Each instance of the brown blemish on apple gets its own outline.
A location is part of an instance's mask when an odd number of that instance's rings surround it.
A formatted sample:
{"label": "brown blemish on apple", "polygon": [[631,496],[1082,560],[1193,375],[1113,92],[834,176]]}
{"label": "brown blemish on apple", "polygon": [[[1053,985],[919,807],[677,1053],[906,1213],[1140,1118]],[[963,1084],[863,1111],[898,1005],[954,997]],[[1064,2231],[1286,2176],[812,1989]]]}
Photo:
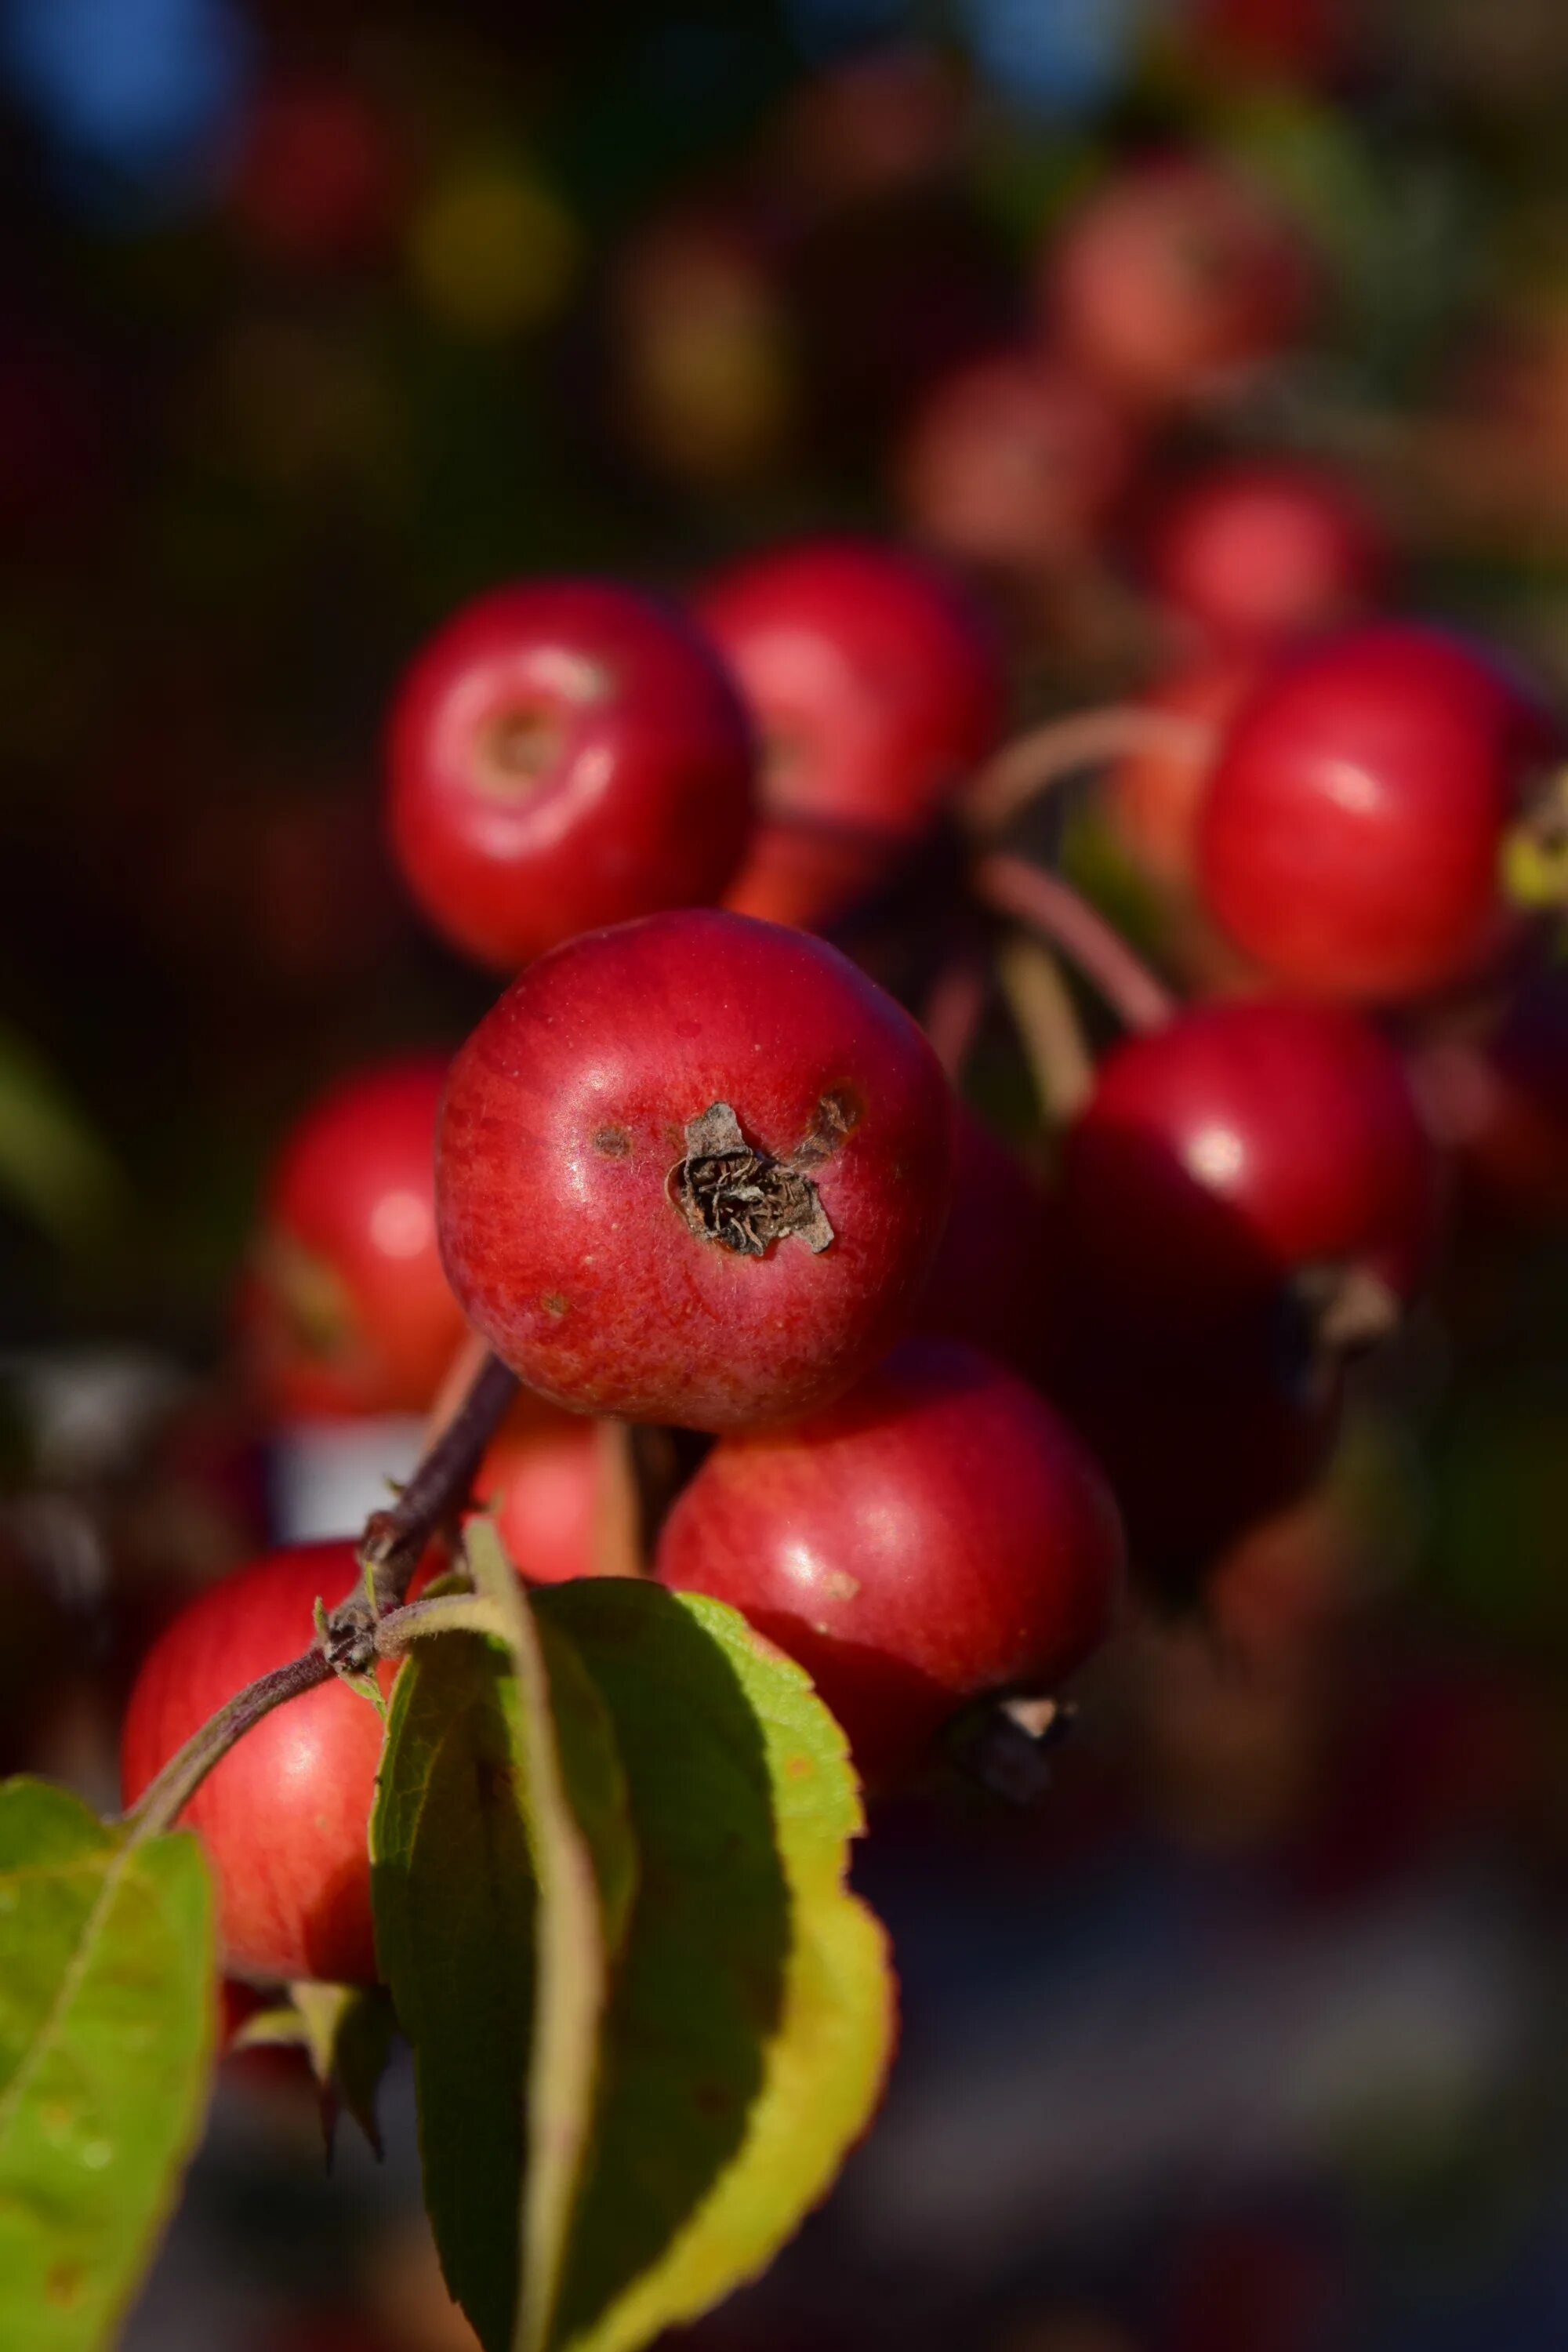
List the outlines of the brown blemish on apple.
{"label": "brown blemish on apple", "polygon": [[819,1099],[812,1124],[792,1155],[792,1164],[800,1169],[821,1164],[834,1153],[864,1116],[865,1101],[858,1089],[847,1085],[826,1090]]}

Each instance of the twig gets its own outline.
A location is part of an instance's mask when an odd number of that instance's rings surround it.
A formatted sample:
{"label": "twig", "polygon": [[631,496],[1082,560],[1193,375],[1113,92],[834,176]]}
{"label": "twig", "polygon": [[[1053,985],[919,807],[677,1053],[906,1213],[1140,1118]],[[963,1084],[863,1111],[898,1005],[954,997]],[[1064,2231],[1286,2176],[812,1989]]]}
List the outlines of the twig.
{"label": "twig", "polygon": [[397,1657],[416,1640],[450,1632],[500,1633],[499,1620],[489,1603],[471,1593],[434,1596],[397,1607],[370,1624],[359,1612],[339,1610],[328,1621],[328,1639],[254,1681],[209,1717],[162,1769],[124,1818],[133,1843],[169,1829],[209,1773],[231,1748],[275,1708],[331,1681],[335,1675],[359,1675],[372,1670],[378,1659]]}
{"label": "twig", "polygon": [[1173,993],[1152,973],[1099,911],[1058,876],[1010,855],[999,853],[982,857],[972,871],[974,892],[994,909],[1023,922],[1080,969],[1130,1028],[1146,1030],[1163,1025],[1177,1008]]}
{"label": "twig", "polygon": [[133,1842],[169,1829],[199,1784],[232,1746],[275,1707],[330,1680],[335,1671],[323,1648],[317,1646],[251,1683],[209,1718],[159,1771],[124,1818]]}
{"label": "twig", "polygon": [[358,1556],[369,1580],[372,1614],[380,1616],[404,1600],[409,1583],[432,1537],[458,1514],[467,1502],[481,1460],[518,1388],[517,1377],[494,1355],[487,1352],[447,1423],[435,1436],[409,1481],[392,1507],[373,1514],[364,1529]]}
{"label": "twig", "polygon": [[635,1452],[633,1424],[604,1417],[592,1423],[593,1484],[589,1554],[592,1572],[599,1576],[645,1576],[648,1571],[644,1496]]}
{"label": "twig", "polygon": [[1033,938],[1019,933],[1003,941],[996,955],[997,976],[1028,1065],[1043,1114],[1051,1123],[1065,1124],[1071,1119],[1093,1089],[1094,1066],[1074,1003],[1053,953]]}
{"label": "twig", "polygon": [[996,832],[1038,796],[1084,770],[1121,758],[1147,752],[1164,752],[1182,759],[1198,757],[1218,740],[1218,730],[1209,723],[1145,705],[1125,703],[1050,720],[1005,744],[976,773],[958,802],[958,812],[969,827],[983,833]]}
{"label": "twig", "polygon": [[166,1763],[125,1817],[133,1839],[144,1838],[170,1826],[220,1758],[273,1709],[341,1675],[363,1675],[381,1658],[399,1654],[407,1641],[441,1630],[482,1629],[482,1613],[468,1595],[405,1603],[406,1590],[434,1533],[462,1511],[481,1458],[517,1388],[517,1379],[499,1359],[487,1351],[444,1419],[438,1412],[426,1454],[395,1505],[368,1520],[358,1555],[370,1584],[345,1596],[324,1621],[324,1637],[300,1656],[258,1678],[216,1712]]}
{"label": "twig", "polygon": [[447,1365],[426,1420],[421,1441],[421,1452],[426,1451],[439,1440],[463,1406],[470,1388],[491,1352],[481,1335],[468,1327]]}
{"label": "twig", "polygon": [[127,1817],[137,1838],[169,1825],[221,1757],[274,1707],[327,1682],[334,1674],[365,1673],[380,1656],[396,1654],[405,1638],[436,1627],[420,1622],[437,1604],[404,1605],[407,1588],[434,1533],[461,1511],[489,1440],[517,1390],[516,1377],[488,1351],[442,1425],[439,1417],[423,1458],[393,1507],[371,1516],[358,1552],[371,1587],[346,1594],[326,1619],[326,1640],[249,1685],[213,1716],[162,1769]]}
{"label": "twig", "polygon": [[988,992],[987,973],[976,956],[960,951],[950,958],[940,969],[926,1003],[922,1024],[939,1062],[954,1087],[958,1087],[985,1010]]}

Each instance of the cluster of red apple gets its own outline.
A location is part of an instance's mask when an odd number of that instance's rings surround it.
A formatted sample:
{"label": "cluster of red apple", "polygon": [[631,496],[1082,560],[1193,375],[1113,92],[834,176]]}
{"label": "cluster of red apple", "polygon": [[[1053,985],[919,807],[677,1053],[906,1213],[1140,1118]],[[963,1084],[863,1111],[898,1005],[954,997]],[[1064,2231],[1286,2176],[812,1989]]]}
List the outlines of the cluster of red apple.
{"label": "cluster of red apple", "polygon": [[[1211,157],[1178,152],[1155,155],[1118,173],[1087,196],[1041,248],[1032,289],[1033,339],[994,348],[942,374],[922,399],[903,432],[896,467],[901,504],[923,538],[996,576],[1035,578],[1082,565],[1135,499],[1150,455],[1177,416],[1297,343],[1317,304],[1321,271],[1300,228],[1255,182]],[[1227,627],[1264,618],[1271,601],[1342,599],[1374,572],[1382,533],[1357,492],[1328,468],[1278,459],[1216,468],[1195,503],[1180,496],[1152,522],[1150,570],[1194,615]],[[1291,541],[1285,562],[1267,562],[1268,541]]]}
{"label": "cluster of red apple", "polygon": [[[1161,579],[1222,656],[1125,724],[1105,800],[1131,852],[1186,917],[1230,992],[1182,1010],[1058,878],[1005,854],[1004,833],[1055,762],[1024,742],[998,754],[1006,683],[994,642],[962,586],[924,559],[872,541],[808,541],[741,563],[680,612],[625,586],[569,580],[500,589],[459,612],[413,663],[390,726],[388,831],[411,893],[451,944],[516,977],[449,1068],[415,1061],[353,1077],[306,1118],[280,1160],[240,1312],[250,1366],[279,1412],[426,1411],[472,1330],[523,1383],[478,1478],[524,1575],[547,1581],[627,1564],[604,1539],[619,1423],[661,1423],[716,1439],[662,1519],[651,1572],[730,1601],[811,1670],[873,1786],[904,1778],[966,1703],[1049,1695],[1106,1635],[1124,1569],[1189,1578],[1236,1530],[1313,1477],[1331,1444],[1346,1358],[1397,1318],[1433,1261],[1443,1171],[1393,1028],[1519,971],[1526,914],[1561,895],[1564,810],[1558,733],[1531,692],[1479,645],[1423,624],[1341,621],[1375,584],[1377,544],[1336,487],[1264,467],[1200,484],[1165,519]],[[981,900],[1043,926],[1119,998],[1133,1026],[1065,1114],[1049,1195],[966,1108],[910,1015],[816,930],[899,877],[942,829]],[[373,1713],[331,1685],[268,1716],[212,1774],[190,1805],[217,1868],[230,1963],[263,1978],[374,1976],[365,1827],[381,1736]],[[1154,398],[1294,329],[1301,290],[1257,219],[1212,183],[1172,176],[1107,200],[1094,236],[1148,236],[1153,201],[1207,260],[1173,276],[1168,308],[1100,316],[1082,232],[1055,269],[1059,328]],[[132,1698],[123,1758],[128,1801],[235,1687],[306,1646],[314,1601],[353,1583],[353,1544],[279,1551],[205,1593],[162,1637]]]}

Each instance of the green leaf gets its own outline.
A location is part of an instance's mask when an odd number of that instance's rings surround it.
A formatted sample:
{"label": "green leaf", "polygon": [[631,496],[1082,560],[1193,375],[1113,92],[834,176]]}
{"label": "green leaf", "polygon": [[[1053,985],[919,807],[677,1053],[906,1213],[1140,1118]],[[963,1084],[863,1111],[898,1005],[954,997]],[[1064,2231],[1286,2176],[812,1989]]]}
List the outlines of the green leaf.
{"label": "green leaf", "polygon": [[195,1838],[184,1832],[135,1842],[104,1824],[66,1790],[20,1779],[0,1785],[0,2344],[31,2352],[87,2352],[106,2343],[136,2286],[201,2124],[216,2032],[215,1958],[211,1888]]}
{"label": "green leaf", "polygon": [[370,1837],[378,1959],[414,2053],[426,2200],[448,2286],[491,2351],[509,2343],[519,2261],[519,2188],[523,2155],[521,2084],[528,2055],[536,1899],[521,1798],[521,1712],[506,1654],[489,1643],[458,1634],[421,1646],[403,1664],[395,1685]]}
{"label": "green leaf", "polygon": [[247,2017],[226,2042],[225,2055],[258,2049],[301,2050],[309,2053],[309,2030],[301,2011],[290,2000],[279,2000],[276,2004],[253,2011]]}
{"label": "green leaf", "polygon": [[323,2131],[330,2163],[339,2115],[346,2108],[378,2158],[384,2154],[378,2114],[379,2091],[392,2051],[397,2020],[389,1996],[381,1986],[363,1987],[301,1979],[293,1984],[288,1999],[249,2014],[227,2044],[232,2053],[270,2048],[300,2051],[307,2059],[320,2096]]}
{"label": "green leaf", "polygon": [[323,2125],[330,2158],[338,2112],[344,2108],[356,2122],[377,2158],[383,2153],[376,2100],[391,2052],[396,2017],[383,1988],[351,1986],[304,1980],[291,1987],[292,2000],[300,2022],[300,2037],[321,2092]]}
{"label": "green leaf", "polygon": [[557,1588],[537,1598],[541,1621],[567,1633],[609,1706],[627,1776],[641,1875],[609,2010],[595,2147],[578,2209],[550,2346],[572,2352],[633,2352],[667,2326],[695,2316],[764,2264],[823,2194],[872,2114],[891,2052],[896,2007],[883,1931],[844,1883],[849,1845],[863,1822],[842,1734],[803,1674],[722,1604],[634,1580],[597,1580]]}
{"label": "green leaf", "polygon": [[505,1642],[458,1632],[418,1646],[397,1675],[371,1833],[378,1954],[415,2054],[426,2196],[447,2283],[490,2352],[543,2339],[591,2124],[609,1948],[628,1911],[634,1860],[613,1737],[596,1694],[562,1639],[544,1646],[494,1529],[480,1523],[468,1539],[478,1586],[501,1612]]}
{"label": "green leaf", "polygon": [[535,1933],[536,1981],[526,2089],[526,2158],[521,2206],[521,2272],[513,2342],[521,2352],[544,2347],[558,2296],[569,2229],[591,2134],[610,1952],[625,1927],[637,1866],[620,1756],[598,1695],[568,1644],[536,1620],[493,1522],[480,1519],[469,1530],[466,1550],[478,1591],[502,1614],[521,1696],[530,1850],[539,1892]]}

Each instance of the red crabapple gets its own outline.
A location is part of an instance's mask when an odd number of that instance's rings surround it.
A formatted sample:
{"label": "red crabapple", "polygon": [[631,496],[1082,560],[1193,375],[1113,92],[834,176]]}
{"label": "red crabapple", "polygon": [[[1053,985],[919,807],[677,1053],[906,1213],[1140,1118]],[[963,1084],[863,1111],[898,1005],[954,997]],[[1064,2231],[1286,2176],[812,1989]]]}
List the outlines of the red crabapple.
{"label": "red crabapple", "polygon": [[268,1410],[285,1417],[423,1411],[428,1404],[466,1328],[440,1265],[434,1206],[434,1136],[447,1066],[436,1056],[416,1056],[364,1070],[340,1081],[305,1112],[279,1154],[266,1189],[259,1233],[237,1299],[240,1349]]}
{"label": "red crabapple", "polygon": [[1089,1454],[1035,1391],[975,1351],[952,1343],[913,1342],[830,1409],[786,1427],[728,1436],[713,1450],[676,1503],[660,1536],[655,1573],[675,1590],[702,1591],[737,1606],[758,1630],[805,1666],[847,1734],[858,1768],[873,1782],[896,1779],[916,1764],[941,1725],[965,1701],[993,1690],[1046,1691],[1079,1664],[1107,1633],[1120,1594],[1123,1549],[1116,1508]]}
{"label": "red crabapple", "polygon": [[583,929],[720,896],[739,865],[750,827],[753,744],[747,719],[722,664],[678,613],[633,590],[594,581],[555,579],[501,588],[466,604],[422,649],[402,684],[392,714],[388,744],[388,819],[394,848],[411,893],[443,936],[478,960],[509,971]]}
{"label": "red crabapple", "polygon": [[684,910],[583,936],[524,971],[475,1031],[452,1066],[437,1151],[438,1218],[447,1275],[472,1321],[528,1386],[568,1407],[717,1430],[811,1410],[847,1386],[907,1324],[942,1227],[950,1189],[952,1097],[929,1045],[904,1012],[837,951],[806,934],[712,910]]}
{"label": "red crabapple", "polygon": [[[733,671],[752,711],[763,748],[761,836],[799,825],[845,868],[812,866],[826,894],[853,897],[886,867],[900,844],[921,832],[969,769],[990,749],[1001,723],[1005,687],[996,649],[981,617],[956,583],[922,557],[870,541],[828,539],[791,544],[742,562],[709,583],[698,600],[698,618]],[[750,858],[731,891],[730,903],[748,912],[773,911],[779,899],[760,900]],[[789,853],[768,850],[770,868]]]}
{"label": "red crabapple", "polygon": [[1315,993],[1369,1003],[1403,1001],[1474,974],[1510,936],[1515,919],[1500,891],[1500,865],[1506,833],[1558,751],[1559,736],[1542,707],[1479,646],[1428,625],[1389,624],[1366,626],[1285,658],[1259,687],[1230,728],[1205,800],[1199,832],[1199,877],[1206,906],[1243,950],[1287,984]]}
{"label": "red crabapple", "polygon": [[472,1485],[475,1496],[493,1514],[507,1554],[530,1583],[557,1583],[607,1571],[606,1553],[622,1505],[614,1443],[619,1433],[611,1423],[561,1411],[523,1391],[483,1458]]}
{"label": "red crabapple", "polygon": [[1048,354],[1019,350],[973,360],[937,381],[914,415],[899,453],[898,474],[901,503],[915,531],[955,559],[1006,572],[1036,574],[1082,562],[1095,551],[1132,480],[1141,453],[1139,433],[1094,380]]}
{"label": "red crabapple", "polygon": [[[274,1982],[309,1978],[361,1984],[376,1980],[367,1836],[382,1738],[382,1723],[367,1700],[334,1678],[266,1715],[217,1764],[188,1801],[181,1819],[199,1832],[216,1884],[224,1965],[239,1974]],[[130,1806],[189,1737],[247,1683],[307,1650],[314,1638],[313,1606],[318,1598],[332,1608],[354,1585],[358,1572],[352,1541],[298,1546],[260,1558],[204,1591],[164,1629],[142,1664],[130,1699],[121,1742],[122,1800]]]}
{"label": "red crabapple", "polygon": [[1247,650],[1346,623],[1377,602],[1391,572],[1391,552],[1382,523],[1356,486],[1340,473],[1296,459],[1238,460],[1192,477],[1162,503],[1148,537],[1144,556],[1154,588],[1171,613],[1212,643]]}
{"label": "red crabapple", "polygon": [[1300,231],[1262,189],[1231,167],[1201,156],[1163,153],[1122,169],[1088,196],[1059,229],[1041,257],[1040,292],[1047,326],[1071,355],[1127,394],[1158,404],[1200,395],[1289,347],[1302,333],[1315,302],[1317,268]]}
{"label": "red crabapple", "polygon": [[1256,999],[1194,1007],[1153,1032],[1124,1040],[1101,1066],[1092,1097],[1068,1133],[1063,1158],[1063,1211],[1069,1246],[1102,1283],[1138,1301],[1143,1313],[1205,1313],[1312,1274],[1370,1276],[1393,1300],[1407,1300],[1431,1258],[1437,1193],[1436,1162],[1398,1055],[1358,1014],[1338,1006]]}

